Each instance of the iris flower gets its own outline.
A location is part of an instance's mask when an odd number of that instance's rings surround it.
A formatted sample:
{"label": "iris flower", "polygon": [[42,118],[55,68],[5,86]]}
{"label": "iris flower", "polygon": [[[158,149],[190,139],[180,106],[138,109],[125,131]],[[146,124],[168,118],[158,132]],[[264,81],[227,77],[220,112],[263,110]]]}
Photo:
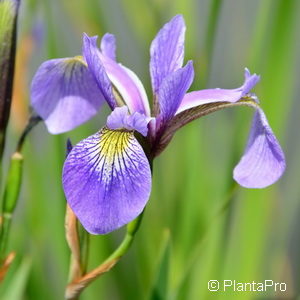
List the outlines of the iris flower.
{"label": "iris flower", "polygon": [[261,78],[255,74],[251,75],[248,69],[245,70],[243,85],[235,89],[210,89],[188,92],[194,78],[193,63],[189,60],[183,67],[185,27],[182,15],[177,15],[161,28],[150,46],[150,70],[153,94],[152,114],[144,87],[138,78],[133,72],[116,61],[116,44],[114,35],[104,34],[99,49],[97,45],[97,37],[90,37],[84,33],[82,55],[71,58],[53,59],[45,62],[41,65],[33,79],[31,93],[32,105],[38,114],[43,118],[50,133],[57,134],[68,131],[90,119],[99,111],[103,103],[107,103],[113,112],[107,118],[106,125],[96,133],[76,144],[67,157],[63,169],[63,186],[67,201],[78,218],[87,231],[93,234],[106,234],[123,226],[141,214],[149,198],[151,190],[151,161],[164,150],[178,129],[195,119],[221,109],[228,107],[245,105],[254,108],[255,112],[251,130],[245,152],[233,172],[234,179],[242,186],[249,188],[262,188],[272,184],[283,174],[285,167],[285,160],[283,152],[271,129],[255,95],[249,92]]}

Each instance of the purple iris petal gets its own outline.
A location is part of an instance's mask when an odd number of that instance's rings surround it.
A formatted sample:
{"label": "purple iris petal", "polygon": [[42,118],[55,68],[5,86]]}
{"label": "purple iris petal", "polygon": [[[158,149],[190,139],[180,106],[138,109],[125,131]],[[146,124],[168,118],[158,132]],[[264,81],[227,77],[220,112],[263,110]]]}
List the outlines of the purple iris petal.
{"label": "purple iris petal", "polygon": [[[110,45],[109,47],[106,42],[102,41],[102,48],[105,50],[102,54],[96,46],[97,37],[90,38],[85,35],[84,40],[90,41],[90,53],[86,57],[89,67],[94,74],[96,78],[104,72],[105,76],[101,75],[98,81],[99,85],[109,90],[108,95],[110,99],[113,97],[111,93],[111,82],[118,91],[129,108],[131,113],[136,112],[144,113],[150,117],[150,108],[145,90],[142,84],[136,75],[130,70],[115,61],[111,58],[112,54],[110,51],[108,54],[108,47],[112,48],[115,46]],[[91,55],[93,59],[88,60]],[[112,109],[115,108],[111,106]]]}
{"label": "purple iris petal", "polygon": [[248,188],[264,188],[276,182],[282,175],[285,169],[285,159],[284,154],[266,119],[265,115],[261,109],[258,109],[255,113],[251,131],[249,137],[247,146],[244,154],[240,161],[234,170],[234,179],[241,185]]}
{"label": "purple iris petal", "polygon": [[244,96],[249,93],[252,88],[259,82],[260,78],[260,76],[254,73],[255,74],[251,74],[248,68],[245,68],[244,74],[245,80],[243,86],[241,87],[242,91],[242,96]]}
{"label": "purple iris petal", "polygon": [[100,46],[102,54],[106,56],[115,61],[116,61],[116,40],[114,35],[107,33],[102,37],[101,42],[101,46]]}
{"label": "purple iris petal", "polygon": [[93,234],[105,234],[117,229],[136,218],[143,210],[150,196],[151,184],[151,173],[149,164],[142,148],[134,137],[133,132],[125,131],[116,131],[105,128],[99,132],[82,141],[74,147],[68,156],[65,162],[63,172],[63,184],[65,195],[70,206],[86,230]]}
{"label": "purple iris petal", "polygon": [[156,146],[156,156],[162,151],[170,141],[176,130],[193,120],[212,112],[228,107],[244,105],[253,107],[256,111],[251,132],[249,138],[245,153],[241,160],[234,170],[234,178],[240,185],[250,188],[262,188],[272,184],[279,179],[285,169],[285,160],[283,152],[278,142],[271,129],[263,112],[259,106],[258,101],[255,95],[249,95],[250,90],[256,85],[260,78],[257,74],[252,75],[246,68],[245,73],[245,83],[239,88],[230,90],[226,89],[212,89],[193,92],[186,95],[179,107],[174,118],[168,124]]}
{"label": "purple iris petal", "polygon": [[160,114],[157,122],[162,122],[163,124],[170,120],[175,114],[185,94],[189,88],[193,80],[194,74],[193,64],[190,60],[185,67],[179,69],[173,73],[168,75],[163,81],[159,89],[158,96],[159,103],[160,107]]}
{"label": "purple iris petal", "polygon": [[113,109],[116,107],[116,102],[112,90],[111,82],[110,82],[100,58],[100,52],[96,44],[97,40],[97,36],[90,37],[84,34],[83,39],[83,55],[91,72],[94,76],[103,95],[109,106]]}
{"label": "purple iris petal", "polygon": [[50,133],[55,134],[63,133],[72,129],[88,120],[96,114],[105,100],[97,84],[81,57],[75,57],[74,58],[54,59],[45,62],[40,66],[33,79],[31,87],[31,103],[36,112],[43,118]]}
{"label": "purple iris petal", "polygon": [[245,80],[242,86],[236,89],[222,89],[218,88],[214,89],[208,89],[196,91],[186,94],[181,103],[176,113],[177,114],[185,110],[201,105],[209,103],[220,102],[235,102],[239,100],[247,94],[256,85],[260,78],[259,76],[255,74],[251,75],[248,69],[246,67],[244,77],[245,75]]}
{"label": "purple iris petal", "polygon": [[139,112],[150,116],[150,109],[148,99],[143,85],[135,73],[129,69],[122,65],[115,62],[115,61],[104,55],[101,55],[101,59],[102,61],[108,76],[112,83],[116,88],[122,97],[124,101],[128,107],[131,113],[135,112]]}
{"label": "purple iris petal", "polygon": [[131,115],[128,114],[128,109],[125,105],[121,107],[117,107],[109,116],[107,120],[107,127],[111,129],[120,129],[124,128],[130,130],[135,130],[139,132],[144,136],[147,136],[148,130],[148,124],[151,119],[151,118],[145,116],[137,112],[136,112]]}
{"label": "purple iris petal", "polygon": [[171,19],[171,21],[164,25],[157,35],[153,41],[151,45],[150,52],[151,57],[150,64],[150,70],[153,90],[156,95],[162,82],[164,78],[173,72],[182,67],[184,55],[184,45],[185,29],[186,29],[183,17],[181,15],[177,15]]}

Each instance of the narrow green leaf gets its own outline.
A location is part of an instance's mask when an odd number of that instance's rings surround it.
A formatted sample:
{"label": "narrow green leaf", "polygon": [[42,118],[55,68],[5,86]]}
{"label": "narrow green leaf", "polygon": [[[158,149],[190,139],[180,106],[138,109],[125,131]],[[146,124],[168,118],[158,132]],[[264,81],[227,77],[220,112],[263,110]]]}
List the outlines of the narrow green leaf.
{"label": "narrow green leaf", "polygon": [[14,17],[14,5],[12,1],[0,1],[0,36],[1,48],[0,48],[3,52],[4,45],[3,44],[8,33],[9,34],[12,30],[13,23]]}
{"label": "narrow green leaf", "polygon": [[5,137],[6,129],[9,117],[11,103],[13,82],[14,70],[15,59],[16,39],[16,28],[17,16],[19,1],[6,0],[2,1],[0,0],[0,160],[1,160],[4,148],[5,142]]}
{"label": "narrow green leaf", "polygon": [[25,290],[29,274],[31,267],[31,259],[27,257],[25,257],[22,262],[20,266],[16,271],[11,281],[9,286],[2,299],[9,300],[20,300],[24,299],[24,290]]}
{"label": "narrow green leaf", "polygon": [[150,295],[149,299],[152,300],[163,300],[167,299],[168,285],[169,270],[170,252],[170,235],[169,231],[165,231],[164,234],[163,240],[163,244],[161,250],[161,254],[159,260],[156,276]]}

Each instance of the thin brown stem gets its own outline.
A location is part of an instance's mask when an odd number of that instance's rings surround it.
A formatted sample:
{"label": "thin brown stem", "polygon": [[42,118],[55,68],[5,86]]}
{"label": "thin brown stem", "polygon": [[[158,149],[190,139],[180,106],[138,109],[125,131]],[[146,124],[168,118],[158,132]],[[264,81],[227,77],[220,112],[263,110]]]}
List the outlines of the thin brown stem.
{"label": "thin brown stem", "polygon": [[1,265],[0,274],[0,281],[1,283],[3,279],[4,279],[7,272],[9,268],[15,257],[15,252],[11,252],[11,254],[10,252],[4,261],[2,267]]}
{"label": "thin brown stem", "polygon": [[125,254],[126,254],[130,247],[133,241],[134,237],[140,226],[143,215],[143,212],[134,220],[127,225],[127,229],[126,234],[123,240],[119,246],[104,262],[94,269],[81,277],[74,280],[67,285],[65,293],[65,299],[70,300],[76,300],[84,289],[92,282],[99,277],[110,270],[121,258]]}
{"label": "thin brown stem", "polygon": [[73,300],[78,299],[79,296],[84,289],[92,282],[103,274],[107,272],[117,263],[120,258],[121,257],[114,259],[102,264],[82,277],[73,281],[69,284],[67,286],[65,294],[65,299],[69,300]]}
{"label": "thin brown stem", "polygon": [[70,268],[69,279],[71,282],[81,277],[82,276],[81,259],[80,246],[77,227],[77,219],[74,213],[68,204],[67,203],[65,221],[66,239],[69,247],[71,251],[71,255]]}

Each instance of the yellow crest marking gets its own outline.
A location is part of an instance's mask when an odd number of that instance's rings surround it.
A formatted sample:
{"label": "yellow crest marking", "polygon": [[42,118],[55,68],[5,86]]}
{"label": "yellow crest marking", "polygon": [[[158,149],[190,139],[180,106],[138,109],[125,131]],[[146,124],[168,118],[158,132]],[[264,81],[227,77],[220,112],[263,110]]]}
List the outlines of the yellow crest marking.
{"label": "yellow crest marking", "polygon": [[115,157],[122,156],[123,152],[127,149],[133,136],[134,136],[132,131],[120,130],[111,130],[107,128],[103,128],[100,132],[100,139],[99,144],[101,156],[105,156],[107,164],[111,164],[112,163]]}

